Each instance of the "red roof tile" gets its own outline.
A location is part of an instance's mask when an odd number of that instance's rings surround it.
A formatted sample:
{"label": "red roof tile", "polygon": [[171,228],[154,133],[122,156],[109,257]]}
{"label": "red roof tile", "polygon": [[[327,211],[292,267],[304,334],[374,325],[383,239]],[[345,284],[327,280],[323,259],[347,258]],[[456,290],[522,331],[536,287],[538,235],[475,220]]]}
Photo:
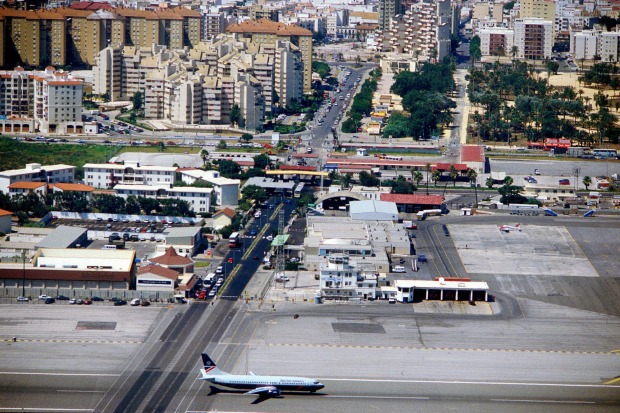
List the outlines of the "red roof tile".
{"label": "red roof tile", "polygon": [[180,272],[158,265],[149,265],[140,268],[137,272],[138,275],[149,273],[157,275],[174,280],[176,280]]}
{"label": "red roof tile", "polygon": [[298,166],[294,165],[280,165],[280,170],[292,170],[311,171],[315,171],[318,169],[314,166],[308,165],[302,165]]}
{"label": "red roof tile", "polygon": [[13,215],[13,213],[9,211],[1,209],[0,210],[0,216]]}
{"label": "red roof tile", "polygon": [[461,162],[485,162],[485,156],[484,147],[479,145],[463,145],[461,148]]}
{"label": "red roof tile", "polygon": [[178,255],[173,247],[171,245],[166,251],[163,255],[155,258],[149,259],[149,261],[159,264],[169,266],[186,266],[191,264],[194,262],[189,258]]}
{"label": "red roof tile", "polygon": [[94,188],[90,186],[82,184],[68,183],[58,183],[50,185],[50,187],[55,187],[63,191],[89,192],[95,191],[94,190]]}
{"label": "red roof tile", "polygon": [[439,195],[428,195],[406,194],[387,194],[384,193],[380,194],[380,201],[390,202],[394,202],[398,204],[406,204],[429,205],[441,205],[443,202],[443,197]]}
{"label": "red roof tile", "polygon": [[224,208],[224,209],[219,211],[214,214],[214,217],[216,217],[220,215],[225,215],[229,217],[229,218],[233,218],[236,216],[236,212],[233,210],[229,208]]}
{"label": "red roof tile", "polygon": [[436,167],[435,169],[443,171],[449,171],[451,166],[454,166],[457,171],[466,171],[470,168],[465,164],[459,164],[441,163],[437,163]]}
{"label": "red roof tile", "polygon": [[9,185],[9,189],[36,189],[40,187],[48,185],[44,182],[32,182],[20,181]]}

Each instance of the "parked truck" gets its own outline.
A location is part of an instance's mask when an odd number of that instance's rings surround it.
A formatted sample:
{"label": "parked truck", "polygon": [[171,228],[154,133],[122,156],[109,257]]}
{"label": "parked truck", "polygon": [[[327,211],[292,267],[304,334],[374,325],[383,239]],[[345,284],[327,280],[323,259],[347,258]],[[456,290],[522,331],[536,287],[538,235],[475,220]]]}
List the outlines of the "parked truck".
{"label": "parked truck", "polygon": [[407,220],[402,222],[405,229],[417,229],[417,223],[416,225],[413,221]]}

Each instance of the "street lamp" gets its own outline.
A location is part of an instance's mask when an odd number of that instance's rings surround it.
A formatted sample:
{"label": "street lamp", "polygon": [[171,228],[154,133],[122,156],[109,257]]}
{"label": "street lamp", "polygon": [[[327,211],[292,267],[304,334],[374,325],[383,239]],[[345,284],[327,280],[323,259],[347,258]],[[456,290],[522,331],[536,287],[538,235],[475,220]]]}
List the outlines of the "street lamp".
{"label": "street lamp", "polygon": [[21,256],[23,264],[23,271],[22,290],[22,297],[25,297],[25,283],[26,275],[25,268],[26,254],[24,250],[22,250]]}

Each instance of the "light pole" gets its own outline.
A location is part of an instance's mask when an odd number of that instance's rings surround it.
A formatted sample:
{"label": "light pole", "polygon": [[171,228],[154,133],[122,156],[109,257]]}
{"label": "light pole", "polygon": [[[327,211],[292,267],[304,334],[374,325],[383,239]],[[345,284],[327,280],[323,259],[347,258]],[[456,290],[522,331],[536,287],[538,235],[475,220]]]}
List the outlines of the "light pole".
{"label": "light pole", "polygon": [[22,290],[22,297],[25,297],[25,283],[26,275],[25,268],[26,254],[24,250],[22,250],[21,256],[23,264],[23,271]]}

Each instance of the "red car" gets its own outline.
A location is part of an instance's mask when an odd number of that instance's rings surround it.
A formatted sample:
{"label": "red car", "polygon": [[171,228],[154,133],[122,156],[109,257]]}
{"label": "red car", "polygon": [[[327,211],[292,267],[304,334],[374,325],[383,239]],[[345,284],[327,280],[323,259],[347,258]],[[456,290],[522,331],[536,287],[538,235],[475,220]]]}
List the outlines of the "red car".
{"label": "red car", "polygon": [[560,179],[559,181],[559,185],[570,185],[570,183],[569,179]]}
{"label": "red car", "polygon": [[228,263],[233,263],[233,258],[232,257],[228,259]]}

